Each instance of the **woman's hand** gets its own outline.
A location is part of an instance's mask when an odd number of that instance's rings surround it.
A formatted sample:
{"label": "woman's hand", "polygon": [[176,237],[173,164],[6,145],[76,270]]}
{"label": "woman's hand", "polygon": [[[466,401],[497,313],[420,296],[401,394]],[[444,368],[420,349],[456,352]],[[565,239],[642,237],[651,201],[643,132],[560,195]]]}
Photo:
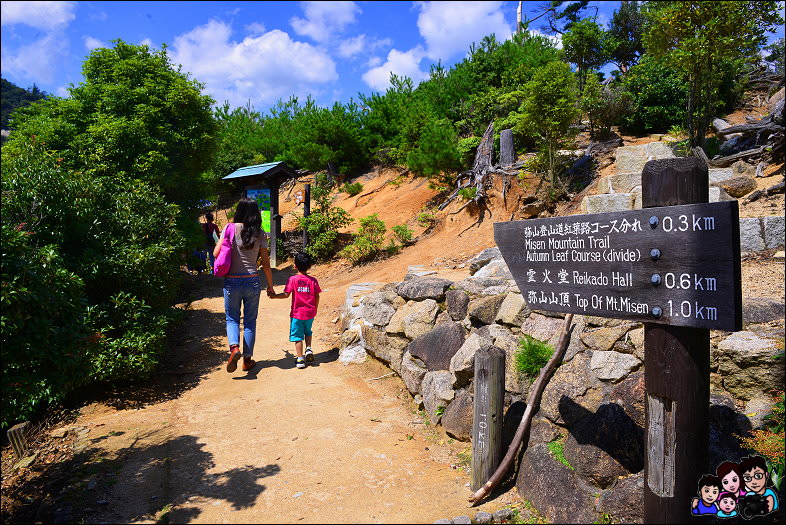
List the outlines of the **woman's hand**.
{"label": "woman's hand", "polygon": [[268,287],[266,291],[269,298],[276,298],[277,295],[273,287]]}

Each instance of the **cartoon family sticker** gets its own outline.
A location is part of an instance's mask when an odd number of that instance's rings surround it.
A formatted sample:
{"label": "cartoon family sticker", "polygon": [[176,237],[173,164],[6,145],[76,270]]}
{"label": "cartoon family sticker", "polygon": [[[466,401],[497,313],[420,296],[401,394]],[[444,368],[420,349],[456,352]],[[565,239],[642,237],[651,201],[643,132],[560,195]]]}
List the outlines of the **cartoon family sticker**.
{"label": "cartoon family sticker", "polygon": [[766,461],[763,457],[756,455],[743,458],[739,463],[728,461],[721,463],[717,468],[715,474],[706,474],[698,481],[698,496],[693,498],[691,505],[691,513],[695,515],[711,515],[722,518],[740,517],[747,520],[770,513],[778,509],[778,497],[772,487],[768,486],[769,477]]}

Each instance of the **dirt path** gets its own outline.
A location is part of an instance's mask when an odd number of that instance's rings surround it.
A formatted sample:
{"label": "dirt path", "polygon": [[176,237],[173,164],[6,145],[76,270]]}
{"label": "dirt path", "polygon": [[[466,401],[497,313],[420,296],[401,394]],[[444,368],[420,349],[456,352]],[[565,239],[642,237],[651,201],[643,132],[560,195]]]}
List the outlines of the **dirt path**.
{"label": "dirt path", "polygon": [[[425,523],[484,510],[493,511],[515,501],[512,491],[476,509],[467,509],[469,470],[456,465],[468,459],[469,444],[452,442],[426,424],[397,376],[369,381],[390,371],[376,361],[346,367],[337,360],[338,351],[322,344],[334,333],[332,311],[322,311],[315,324],[315,364],[303,370],[295,369],[288,336],[289,301],[262,299],[255,356],[260,364],[250,373],[227,374],[221,279],[205,276],[189,278],[193,300],[184,322],[172,338],[179,344],[168,356],[165,375],[146,392],[118,393],[120,408],[97,402],[83,409],[73,428],[83,436],[81,460],[71,484],[71,518],[89,523],[116,522],[138,523],[153,522],[165,516],[173,523],[391,523]],[[275,279],[280,288],[289,272],[277,270]],[[343,296],[343,289],[326,292]]]}

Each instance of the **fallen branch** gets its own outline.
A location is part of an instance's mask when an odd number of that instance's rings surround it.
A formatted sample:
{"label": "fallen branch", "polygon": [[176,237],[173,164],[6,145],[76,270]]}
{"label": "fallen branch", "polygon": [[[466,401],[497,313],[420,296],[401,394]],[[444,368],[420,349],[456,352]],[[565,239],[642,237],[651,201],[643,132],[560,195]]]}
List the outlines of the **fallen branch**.
{"label": "fallen branch", "polygon": [[[372,194],[379,191],[387,185],[391,181],[387,181],[383,183],[383,184],[376,188],[360,195],[356,199],[355,203],[355,207],[357,207],[361,198]],[[406,169],[400,173],[396,178],[400,177],[404,175],[410,171]]]}
{"label": "fallen branch", "polygon": [[366,381],[371,381],[381,379],[395,374],[395,372],[390,372],[390,373],[380,376],[366,379]]}
{"label": "fallen branch", "polygon": [[708,164],[711,167],[727,167],[734,163],[735,161],[755,156],[761,154],[766,150],[766,146],[762,146],[760,147],[751,149],[728,156],[710,160]]}
{"label": "fallen branch", "polygon": [[484,485],[468,498],[471,506],[487,496],[502,479],[512,464],[525,435],[528,435],[532,418],[539,407],[541,396],[553,373],[563,358],[570,340],[570,331],[573,314],[567,314],[562,328],[562,333],[554,353],[548,363],[541,369],[539,377],[533,386],[527,401],[527,405],[521,421],[508,450],[496,471]]}
{"label": "fallen branch", "polygon": [[745,203],[749,203],[759,199],[763,196],[768,196],[784,192],[784,186],[785,188],[784,180],[766,189],[762,190],[758,190],[752,193],[745,199]]}

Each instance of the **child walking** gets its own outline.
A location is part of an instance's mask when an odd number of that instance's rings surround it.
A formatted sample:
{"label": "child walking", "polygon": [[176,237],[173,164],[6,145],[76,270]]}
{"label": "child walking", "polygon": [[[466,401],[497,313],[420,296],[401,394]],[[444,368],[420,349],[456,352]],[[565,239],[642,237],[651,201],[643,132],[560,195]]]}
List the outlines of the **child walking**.
{"label": "child walking", "polygon": [[[312,339],[312,327],[318,308],[321,290],[317,279],[307,273],[313,263],[312,259],[307,253],[298,253],[295,257],[295,264],[298,274],[289,278],[283,293],[273,295],[272,298],[288,298],[292,295],[291,308],[290,341],[295,343],[296,359],[296,366],[300,369],[305,368],[307,362],[313,362]],[[306,346],[304,356],[303,340]]]}

